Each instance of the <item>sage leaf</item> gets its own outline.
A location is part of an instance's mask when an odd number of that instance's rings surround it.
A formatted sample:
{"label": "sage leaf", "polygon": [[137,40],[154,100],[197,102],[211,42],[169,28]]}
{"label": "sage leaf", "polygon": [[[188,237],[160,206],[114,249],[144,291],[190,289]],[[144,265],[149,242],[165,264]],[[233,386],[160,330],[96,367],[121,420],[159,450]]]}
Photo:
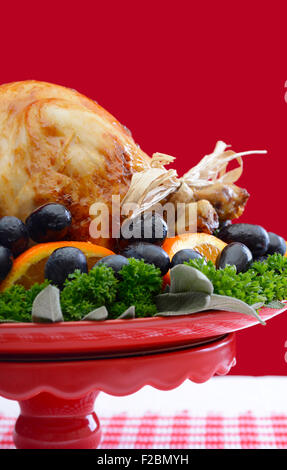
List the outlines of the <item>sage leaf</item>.
{"label": "sage leaf", "polygon": [[199,270],[187,265],[181,264],[177,265],[170,270],[170,293],[179,293],[192,291],[201,292],[211,295],[213,292],[213,285],[209,279]]}
{"label": "sage leaf", "polygon": [[257,311],[258,310],[264,306],[264,303],[263,302],[259,302],[254,304],[253,303],[252,308]]}
{"label": "sage leaf", "polygon": [[19,323],[19,321],[11,319],[0,319],[0,324],[3,323]]}
{"label": "sage leaf", "polygon": [[121,314],[117,319],[131,319],[135,318],[135,306],[131,306]]}
{"label": "sage leaf", "polygon": [[197,292],[191,291],[189,292],[173,293],[161,294],[155,297],[155,302],[157,307],[158,313],[154,316],[162,316],[185,315],[195,313],[209,306],[210,297],[207,293],[203,292]]}
{"label": "sage leaf", "polygon": [[209,309],[225,311],[236,312],[252,316],[256,318],[261,324],[265,325],[266,323],[262,320],[253,307],[240,300],[236,298],[222,295],[212,294],[210,300],[208,308]]}
{"label": "sage leaf", "polygon": [[286,307],[286,303],[285,305],[284,303],[277,300],[274,300],[270,302],[266,305],[264,305],[268,308],[277,309],[281,309]]}
{"label": "sage leaf", "polygon": [[60,322],[64,320],[60,303],[60,291],[56,286],[49,285],[39,293],[34,300],[32,307],[32,322]]}
{"label": "sage leaf", "polygon": [[95,321],[99,321],[107,319],[108,315],[108,312],[105,306],[102,306],[90,312],[82,318],[82,320]]}

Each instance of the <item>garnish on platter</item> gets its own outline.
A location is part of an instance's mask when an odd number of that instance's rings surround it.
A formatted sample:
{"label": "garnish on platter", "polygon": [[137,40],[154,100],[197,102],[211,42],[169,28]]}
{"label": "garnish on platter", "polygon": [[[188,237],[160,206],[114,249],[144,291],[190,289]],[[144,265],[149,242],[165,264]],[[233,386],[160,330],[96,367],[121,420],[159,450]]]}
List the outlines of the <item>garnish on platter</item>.
{"label": "garnish on platter", "polygon": [[45,274],[45,266],[50,255],[59,248],[70,247],[80,250],[86,257],[87,268],[91,268],[99,259],[112,253],[111,251],[103,247],[93,244],[90,242],[78,242],[62,241],[58,242],[42,243],[34,246],[27,250],[14,260],[13,266],[6,278],[2,282],[0,285],[0,292],[10,287],[15,284],[20,284],[29,289],[35,282],[41,283],[44,282]]}
{"label": "garnish on platter", "polygon": [[[187,315],[207,310],[221,310],[237,312],[253,316],[260,322],[264,324],[257,313],[255,309],[244,302],[236,298],[223,295],[214,294],[214,288],[212,282],[200,270],[184,264],[179,264],[171,269],[170,276],[170,287],[166,293],[161,294],[156,297],[156,303],[158,311],[157,315],[163,316],[182,315]],[[256,308],[263,307],[263,303],[256,304]]]}
{"label": "garnish on platter", "polygon": [[[232,152],[224,142],[219,141],[214,150],[179,179],[175,169],[165,169],[176,160],[167,154],[155,153],[151,158],[136,145],[128,130],[96,103],[72,90],[43,82],[28,81],[0,86],[0,129],[4,151],[0,150],[0,322],[17,322],[102,321],[112,319],[128,320],[139,317],[191,315],[205,311],[227,311],[252,316],[261,323],[260,308],[264,306],[281,310],[283,300],[287,298],[287,264],[285,239],[256,225],[231,222],[242,214],[249,196],[247,191],[235,185],[243,170],[243,155],[267,153],[263,151]],[[105,207],[104,229],[96,237],[97,207]],[[165,212],[166,207],[172,208],[173,220]],[[196,229],[191,230],[189,222],[192,214]],[[238,163],[238,167],[228,170],[231,161]],[[114,214],[114,196],[119,214]]]}

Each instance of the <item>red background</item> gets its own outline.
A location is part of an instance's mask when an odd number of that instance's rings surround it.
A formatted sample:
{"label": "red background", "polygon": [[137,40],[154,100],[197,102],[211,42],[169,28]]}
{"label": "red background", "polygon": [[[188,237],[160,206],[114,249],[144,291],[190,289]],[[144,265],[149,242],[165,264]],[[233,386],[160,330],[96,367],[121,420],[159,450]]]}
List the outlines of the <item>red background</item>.
{"label": "red background", "polygon": [[[240,182],[251,194],[246,211],[240,220],[261,225],[287,238],[287,231],[284,213],[287,163],[286,159],[287,141],[286,128],[287,104],[284,99],[287,76],[286,49],[286,7],[283,1],[268,3],[253,1],[230,2],[156,1],[115,1],[103,2],[82,0],[76,4],[60,0],[45,2],[11,2],[10,6],[1,4],[0,53],[0,83],[29,79],[44,80],[72,87],[96,100],[132,130],[135,140],[150,154],[159,151],[176,156],[176,166],[180,175],[195,164],[204,154],[212,152],[216,140],[224,140],[236,150],[268,149],[268,156],[245,157],[245,170]],[[284,344],[287,337],[287,314],[271,321],[266,327],[258,326],[238,334],[238,365],[232,371],[238,374],[287,374],[287,365],[284,361]]]}

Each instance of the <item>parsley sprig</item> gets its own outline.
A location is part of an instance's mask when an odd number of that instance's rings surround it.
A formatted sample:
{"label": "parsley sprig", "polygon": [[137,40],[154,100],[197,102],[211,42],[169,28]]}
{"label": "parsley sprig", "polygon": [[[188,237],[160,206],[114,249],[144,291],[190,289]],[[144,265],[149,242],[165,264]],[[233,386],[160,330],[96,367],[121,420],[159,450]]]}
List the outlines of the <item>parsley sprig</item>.
{"label": "parsley sprig", "polygon": [[162,280],[160,270],[153,265],[144,263],[144,261],[131,258],[128,265],[123,266],[120,272],[120,281],[118,287],[116,302],[110,307],[110,312],[113,317],[117,317],[132,305],[134,305],[136,316],[140,317],[151,316],[157,312],[154,300],[154,297],[161,292],[162,284]]}
{"label": "parsley sprig", "polygon": [[210,280],[213,284],[215,293],[221,295],[225,295],[237,298],[251,305],[262,302],[266,305],[275,300],[282,300],[287,298],[287,258],[277,253],[269,256],[264,262],[254,262],[251,266],[249,270],[244,273],[236,273],[236,266],[227,266],[223,269],[216,269],[211,260],[206,263],[204,259],[198,259],[190,260],[187,264],[203,272]]}
{"label": "parsley sprig", "polygon": [[93,310],[104,305],[112,305],[116,298],[118,280],[117,282],[112,269],[104,265],[100,265],[86,273],[82,273],[77,269],[65,282],[63,291],[61,293],[61,305],[65,321],[66,320],[72,321],[81,319],[86,315]]}
{"label": "parsley sprig", "polygon": [[[137,318],[151,316],[157,312],[155,297],[162,292],[162,278],[159,270],[153,265],[146,264],[143,260],[130,259],[129,264],[124,266],[120,272],[119,279],[115,277],[113,270],[103,264],[91,269],[88,274],[76,271],[66,280],[61,295],[61,304],[65,320],[79,320],[93,310],[104,305],[108,308],[109,318],[116,318],[132,305],[134,305]],[[234,297],[250,305],[261,303],[268,304],[272,302],[287,299],[287,259],[279,254],[269,255],[265,262],[254,262],[247,272],[237,274],[235,266],[227,266],[223,269],[217,270],[211,261],[206,262],[202,259],[191,260],[187,264],[203,272],[213,284],[215,294]],[[0,321],[19,321],[30,322],[33,302],[36,297],[50,282],[46,281],[42,284],[34,284],[28,291],[22,285],[15,285],[0,293]]]}
{"label": "parsley sprig", "polygon": [[32,306],[35,298],[43,289],[49,285],[49,281],[45,281],[45,282],[41,284],[35,283],[28,291],[21,285],[16,284],[11,287],[0,293],[0,321],[7,321],[30,322],[31,318]]}

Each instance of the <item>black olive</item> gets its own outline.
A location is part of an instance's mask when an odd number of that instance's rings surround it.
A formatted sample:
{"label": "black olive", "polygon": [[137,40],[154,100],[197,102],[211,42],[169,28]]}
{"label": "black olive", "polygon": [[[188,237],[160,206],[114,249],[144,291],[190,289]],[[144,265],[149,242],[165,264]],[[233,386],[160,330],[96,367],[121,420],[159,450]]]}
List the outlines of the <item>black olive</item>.
{"label": "black olive", "polygon": [[6,278],[10,271],[13,265],[13,255],[10,249],[7,248],[3,246],[0,246],[0,281],[2,281]]}
{"label": "black olive", "polygon": [[222,269],[229,265],[235,265],[237,273],[244,272],[248,270],[253,260],[252,254],[248,247],[241,243],[237,242],[233,242],[226,246],[218,256],[216,261],[216,265],[217,269]]}
{"label": "black olive", "polygon": [[231,220],[228,220],[224,221],[220,221],[219,224],[218,228],[214,230],[213,234],[215,237],[219,237],[220,232],[225,228],[231,225],[232,223],[232,221]]}
{"label": "black olive", "polygon": [[122,224],[121,231],[121,240],[128,240],[129,243],[134,242],[138,242],[142,241],[147,243],[162,244],[167,236],[168,229],[167,224],[161,216],[157,213],[147,212],[135,217],[134,219],[128,219]]}
{"label": "black olive", "polygon": [[248,247],[252,254],[254,258],[261,256],[265,254],[268,248],[269,244],[269,237],[267,231],[262,227],[258,225],[247,224],[243,223],[239,223],[237,224],[233,224],[224,228],[219,232],[218,237],[219,238],[227,243],[238,242],[242,243]]}
{"label": "black olive", "polygon": [[286,251],[286,241],[280,236],[272,232],[268,232],[269,240],[269,246],[266,254],[270,254],[279,253],[283,256],[285,255]]}
{"label": "black olive", "polygon": [[74,273],[75,270],[80,270],[83,274],[88,272],[87,260],[85,255],[82,251],[77,248],[73,247],[63,247],[55,250],[50,256],[45,266],[45,278],[49,280],[60,288],[62,288],[65,281],[70,274]]}
{"label": "black olive", "polygon": [[168,255],[162,248],[157,245],[147,243],[143,242],[133,243],[122,250],[121,254],[127,258],[131,258],[142,259],[148,264],[152,264],[156,267],[160,269],[162,275],[164,275],[168,272],[170,265],[170,260]]}
{"label": "black olive", "polygon": [[93,268],[100,265],[105,265],[108,267],[112,268],[117,278],[119,272],[122,268],[124,265],[128,265],[129,263],[127,258],[123,256],[119,255],[108,255],[108,256],[101,258],[93,267]]}
{"label": "black olive", "polygon": [[39,243],[63,240],[67,234],[67,233],[72,221],[72,217],[70,211],[63,205],[55,203],[49,203],[38,208],[30,214],[30,215],[26,220],[26,225],[32,240]]}
{"label": "black olive", "polygon": [[25,225],[21,220],[16,217],[10,216],[5,216],[0,219],[0,245],[4,246],[8,248],[12,251],[14,257],[16,257],[23,252],[28,248],[29,238],[28,230]]}
{"label": "black olive", "polygon": [[171,268],[179,264],[184,264],[184,262],[187,262],[193,259],[202,259],[204,258],[201,254],[194,250],[190,249],[182,249],[177,252],[172,258],[170,268]]}

